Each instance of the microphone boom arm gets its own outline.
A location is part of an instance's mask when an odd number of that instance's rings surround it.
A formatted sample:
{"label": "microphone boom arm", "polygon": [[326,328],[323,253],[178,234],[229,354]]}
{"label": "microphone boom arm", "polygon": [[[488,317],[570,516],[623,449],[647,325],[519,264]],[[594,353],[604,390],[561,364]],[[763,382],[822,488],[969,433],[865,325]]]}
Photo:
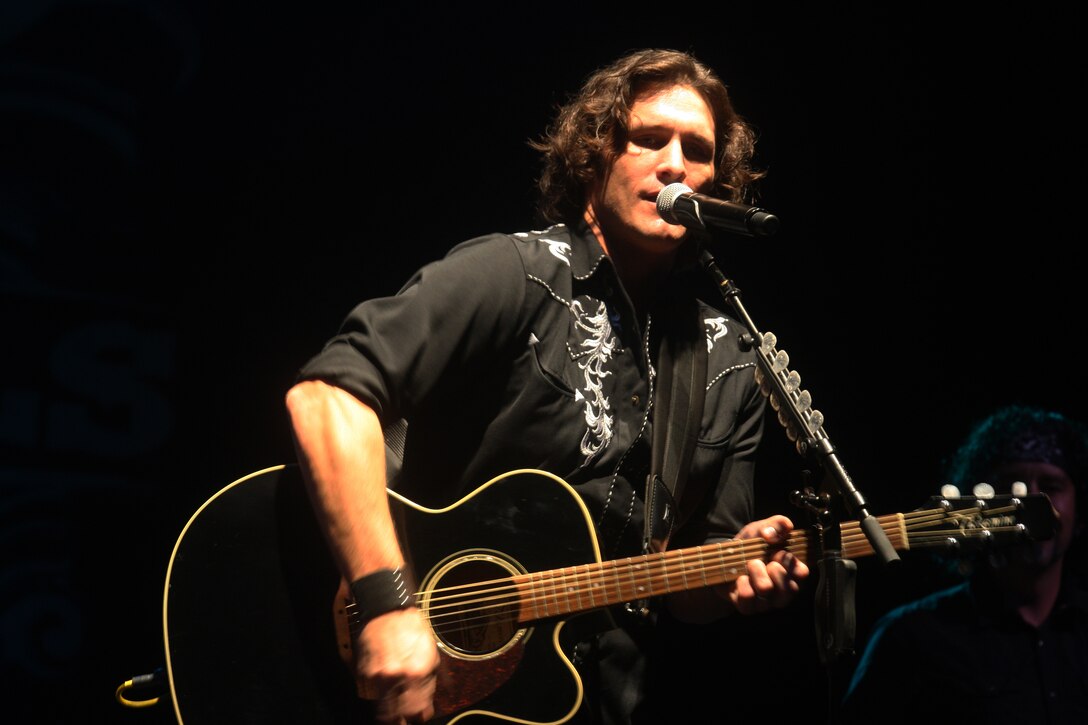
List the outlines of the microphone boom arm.
{"label": "microphone boom arm", "polygon": [[819,455],[828,470],[833,474],[846,509],[856,518],[879,559],[885,564],[900,560],[897,552],[877,519],[868,512],[866,500],[856,488],[837,455],[835,449],[823,427],[823,416],[818,410],[811,409],[811,395],[805,390],[800,390],[800,376],[788,369],[789,359],[785,351],[776,350],[777,339],[772,332],[760,333],[741,302],[739,289],[721,272],[713,256],[704,248],[701,253],[701,265],[716,283],[723,298],[735,311],[748,330],[749,341],[757,352],[757,381],[785,429],[788,437],[802,456]]}

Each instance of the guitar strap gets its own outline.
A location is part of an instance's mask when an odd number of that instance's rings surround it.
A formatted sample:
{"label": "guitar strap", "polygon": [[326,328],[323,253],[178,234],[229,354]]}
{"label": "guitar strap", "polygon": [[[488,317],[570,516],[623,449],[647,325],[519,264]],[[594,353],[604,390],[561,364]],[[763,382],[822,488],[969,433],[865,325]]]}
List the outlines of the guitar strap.
{"label": "guitar strap", "polygon": [[383,434],[385,445],[387,487],[395,489],[403,463],[404,448],[406,443],[407,421],[402,418],[384,427]]}
{"label": "guitar strap", "polygon": [[653,403],[651,469],[647,479],[644,549],[648,552],[664,551],[671,533],[701,425],[707,374],[707,349],[697,301],[693,296],[681,297],[666,309],[664,331],[658,344],[657,381]]}

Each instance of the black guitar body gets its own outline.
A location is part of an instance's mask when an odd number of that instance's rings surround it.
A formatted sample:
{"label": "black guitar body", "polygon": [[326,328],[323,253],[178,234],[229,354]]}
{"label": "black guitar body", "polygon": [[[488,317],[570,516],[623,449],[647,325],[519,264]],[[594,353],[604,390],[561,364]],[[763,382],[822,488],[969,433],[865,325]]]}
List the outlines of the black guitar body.
{"label": "black guitar body", "polygon": [[[261,470],[222,489],[195,513],[177,541],[167,575],[164,610],[168,672],[178,723],[193,725],[228,723],[232,725],[363,725],[373,720],[370,701],[358,697],[333,616],[341,580],[319,529],[297,465]],[[418,584],[428,592],[516,575],[601,561],[588,515],[572,488],[535,472],[512,472],[486,485],[446,510],[425,509],[395,497],[390,498]],[[537,612],[533,624],[518,624],[516,602],[490,611],[483,617],[449,610],[444,602],[420,600],[430,618],[442,656],[434,722],[563,722],[572,716],[582,701],[582,685],[559,637],[568,612]]]}
{"label": "black guitar body", "polygon": [[296,467],[278,468],[252,474],[220,491],[195,514],[177,541],[168,574],[164,604],[164,622],[171,689],[179,723],[205,724],[226,723],[274,725],[367,722],[370,704],[356,697],[353,678],[339,657],[333,622],[333,605],[340,580],[314,516]]}

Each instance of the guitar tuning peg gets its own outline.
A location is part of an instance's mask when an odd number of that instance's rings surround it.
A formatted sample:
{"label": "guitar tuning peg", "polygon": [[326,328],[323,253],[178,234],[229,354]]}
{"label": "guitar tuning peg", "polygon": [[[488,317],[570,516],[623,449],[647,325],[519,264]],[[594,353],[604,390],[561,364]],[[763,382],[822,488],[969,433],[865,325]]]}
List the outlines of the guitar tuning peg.
{"label": "guitar tuning peg", "polygon": [[800,388],[801,381],[799,373],[795,371],[791,371],[788,376],[785,382],[785,388],[787,392],[792,394]]}
{"label": "guitar tuning peg", "polygon": [[824,421],[824,416],[819,410],[812,410],[809,416],[809,420],[808,420],[810,428],[814,429],[822,426]]}
{"label": "guitar tuning peg", "polygon": [[980,482],[973,487],[972,491],[975,497],[982,499],[991,499],[994,495],[994,488],[989,484],[984,482]]}
{"label": "guitar tuning peg", "polygon": [[772,371],[778,373],[786,369],[789,363],[789,357],[785,350],[779,350],[772,363]]}
{"label": "guitar tuning peg", "polygon": [[959,497],[961,493],[957,486],[950,484],[945,484],[940,489],[940,495],[944,498],[954,498]]}
{"label": "guitar tuning peg", "polygon": [[796,401],[799,409],[805,410],[810,408],[812,403],[812,395],[806,390],[800,393]]}
{"label": "guitar tuning peg", "polygon": [[777,343],[776,335],[772,332],[765,332],[762,336],[761,352],[768,356],[773,351]]}
{"label": "guitar tuning peg", "polygon": [[1028,488],[1025,483],[1020,481],[1015,481],[1011,486],[1011,492],[1013,496],[1019,497],[1028,495]]}
{"label": "guitar tuning peg", "polygon": [[781,403],[778,397],[775,393],[771,392],[768,396],[769,401],[772,408],[776,411],[780,411]]}

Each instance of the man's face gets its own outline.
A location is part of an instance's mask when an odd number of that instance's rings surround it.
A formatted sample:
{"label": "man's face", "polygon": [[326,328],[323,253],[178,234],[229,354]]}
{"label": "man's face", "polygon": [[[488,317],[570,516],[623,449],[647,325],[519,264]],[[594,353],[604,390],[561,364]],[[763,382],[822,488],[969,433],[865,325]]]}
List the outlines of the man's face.
{"label": "man's face", "polygon": [[679,181],[695,191],[706,193],[712,185],[714,174],[715,128],[710,108],[698,93],[685,85],[639,96],[632,106],[626,146],[614,162],[609,174],[590,191],[591,210],[610,247],[618,243],[636,247],[638,251],[653,254],[670,253],[678,247],[687,231],[685,227],[666,223],[657,211],[656,200],[661,188]]}
{"label": "man's face", "polygon": [[1069,548],[1080,523],[1076,517],[1076,486],[1064,470],[1052,464],[1039,462],[1020,462],[1005,464],[995,469],[990,476],[996,492],[1002,494],[1009,493],[1014,482],[1023,482],[1027,487],[1028,493],[1043,493],[1047,495],[1058,517],[1058,529],[1056,535],[1049,541],[1040,542],[1031,548],[1031,564],[1046,567],[1058,561]]}

